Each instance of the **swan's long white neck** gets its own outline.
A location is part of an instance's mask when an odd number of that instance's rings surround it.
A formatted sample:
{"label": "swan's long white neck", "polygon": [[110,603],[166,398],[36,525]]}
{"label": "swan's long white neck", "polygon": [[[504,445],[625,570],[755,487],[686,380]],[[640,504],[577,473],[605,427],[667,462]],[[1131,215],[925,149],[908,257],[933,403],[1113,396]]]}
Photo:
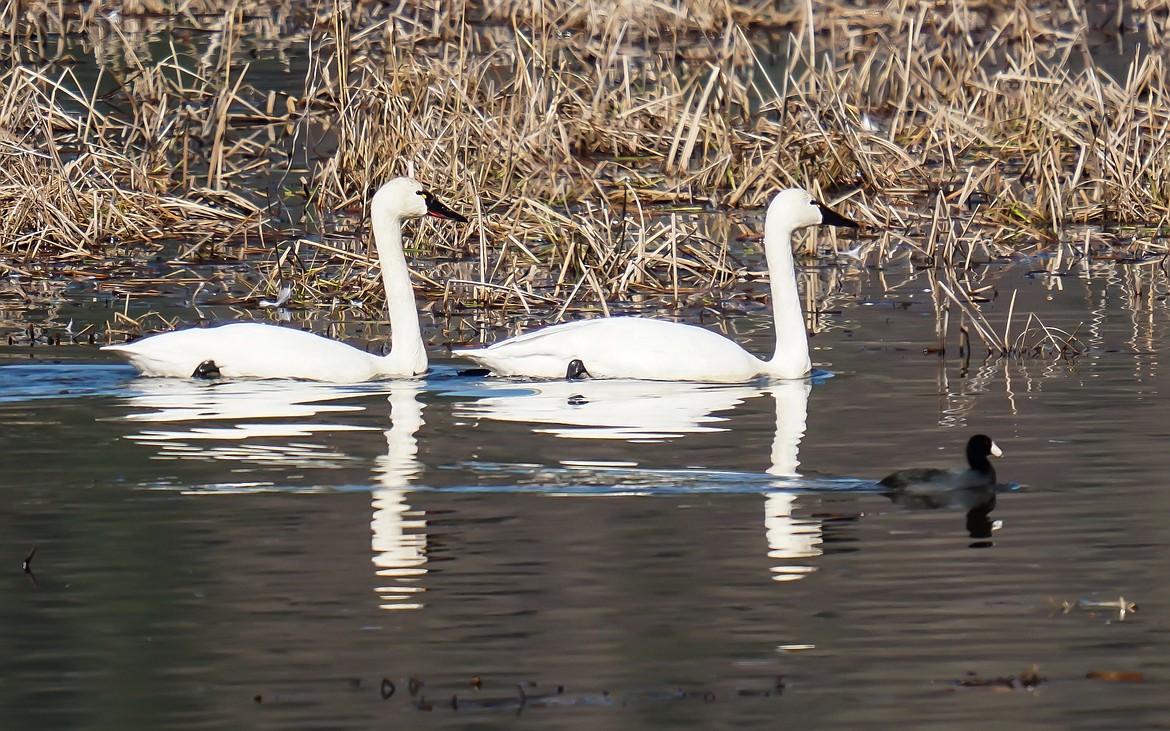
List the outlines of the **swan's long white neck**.
{"label": "swan's long white neck", "polygon": [[769,275],[776,335],[776,349],[771,359],[765,362],[764,374],[778,378],[792,379],[804,376],[811,368],[807,337],[795,276],[794,262],[791,245],[791,231],[776,215],[768,215],[765,222],[764,243]]}
{"label": "swan's long white neck", "polygon": [[390,352],[382,359],[385,372],[397,374],[409,371],[416,374],[426,372],[427,360],[410,275],[403,250],[401,221],[398,216],[375,205],[371,213],[371,222],[380,263],[391,327],[392,345]]}

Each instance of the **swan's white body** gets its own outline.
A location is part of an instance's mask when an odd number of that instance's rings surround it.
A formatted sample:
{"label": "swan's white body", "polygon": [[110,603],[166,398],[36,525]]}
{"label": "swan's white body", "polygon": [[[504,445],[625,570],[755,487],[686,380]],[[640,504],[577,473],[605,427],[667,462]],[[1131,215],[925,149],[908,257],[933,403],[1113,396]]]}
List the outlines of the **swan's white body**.
{"label": "swan's white body", "polygon": [[[565,378],[568,363],[575,359],[581,360],[592,378],[624,378],[671,381],[725,382],[734,383],[748,381],[761,374],[768,365],[732,341],[715,332],[687,324],[637,317],[614,317],[567,322],[520,335],[479,350],[456,350],[454,354],[469,358],[498,375],[537,378]],[[783,355],[796,361],[788,369],[796,378],[809,370],[807,344],[803,350],[787,349]]]}
{"label": "swan's white body", "polygon": [[356,383],[384,378],[410,376],[425,372],[428,363],[419,336],[418,348],[406,348],[410,333],[400,334],[400,328],[392,328],[395,346],[387,356],[377,356],[341,342],[289,327],[256,323],[234,323],[216,327],[184,329],[160,334],[122,345],[107,346],[102,349],[118,352],[145,376],[190,378],[202,362],[215,362],[221,378],[284,378],[339,383]]}
{"label": "swan's white body", "polygon": [[122,355],[145,376],[190,378],[201,365],[210,363],[221,378],[282,378],[344,383],[413,376],[426,372],[428,363],[402,243],[402,220],[426,215],[465,220],[438,202],[415,180],[400,177],[383,185],[371,200],[371,222],[386,292],[393,342],[390,353],[382,357],[327,338],[291,328],[258,323],[236,323],[210,328],[193,328],[160,334],[125,344],[103,347]]}
{"label": "swan's white body", "polygon": [[703,328],[680,323],[636,317],[601,318],[559,324],[504,340],[482,349],[453,351],[500,375],[540,378],[564,378],[571,360],[580,360],[590,377],[707,382],[739,383],[761,377],[787,379],[803,377],[811,367],[805,326],[796,285],[790,235],[798,228],[823,223],[852,226],[856,224],[817,204],[805,190],[790,189],[777,194],[769,206],[765,226],[764,245],[768,265],[776,330],[776,349],[771,359],[764,361],[723,336]]}

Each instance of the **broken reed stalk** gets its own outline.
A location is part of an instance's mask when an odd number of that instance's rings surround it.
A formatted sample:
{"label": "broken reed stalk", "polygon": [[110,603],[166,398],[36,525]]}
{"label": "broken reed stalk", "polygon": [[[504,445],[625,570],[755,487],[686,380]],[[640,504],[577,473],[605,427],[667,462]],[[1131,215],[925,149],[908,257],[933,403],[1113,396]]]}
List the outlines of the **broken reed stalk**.
{"label": "broken reed stalk", "polygon": [[[962,312],[965,320],[969,322],[983,341],[990,354],[996,357],[1039,357],[1072,358],[1085,352],[1086,346],[1076,337],[1076,333],[1044,325],[1034,313],[1030,313],[1020,333],[1013,341],[1010,336],[1012,320],[1014,315],[1017,290],[1013,290],[1002,336],[997,336],[989,322],[973,304],[958,297],[953,290],[940,280],[935,284]],[[969,353],[969,336],[966,327],[960,326],[960,356]],[[1039,341],[1028,341],[1029,336],[1038,331],[1040,336]],[[1044,347],[1046,341],[1051,347]]]}
{"label": "broken reed stalk", "polygon": [[1010,351],[1010,345],[999,340],[994,331],[984,317],[972,307],[961,299],[944,283],[936,280],[936,286],[946,295],[948,299],[956,305],[974,328],[989,351],[997,355],[1008,355]]}

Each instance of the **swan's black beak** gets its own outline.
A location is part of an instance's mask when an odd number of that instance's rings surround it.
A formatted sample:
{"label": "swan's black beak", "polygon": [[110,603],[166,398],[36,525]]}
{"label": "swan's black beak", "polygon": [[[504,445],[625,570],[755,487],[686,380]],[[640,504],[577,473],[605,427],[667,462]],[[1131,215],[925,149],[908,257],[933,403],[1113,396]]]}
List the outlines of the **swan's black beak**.
{"label": "swan's black beak", "polygon": [[428,191],[422,193],[427,209],[428,215],[438,218],[452,220],[463,223],[467,223],[468,219],[462,215],[454,211],[436,198],[433,194]]}
{"label": "swan's black beak", "polygon": [[828,225],[856,228],[860,227],[857,222],[845,217],[833,210],[819,203],[815,203],[821,212],[822,218],[821,225]]}

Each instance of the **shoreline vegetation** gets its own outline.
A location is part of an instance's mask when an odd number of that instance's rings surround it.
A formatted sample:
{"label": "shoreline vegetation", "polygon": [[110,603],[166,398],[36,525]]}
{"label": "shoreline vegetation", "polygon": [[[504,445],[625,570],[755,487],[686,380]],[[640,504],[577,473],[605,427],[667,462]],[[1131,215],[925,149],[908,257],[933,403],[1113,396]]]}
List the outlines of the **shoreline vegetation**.
{"label": "shoreline vegetation", "polygon": [[938,343],[977,336],[992,354],[1066,356],[1080,351],[1075,333],[1045,327],[1031,314],[995,328],[982,314],[978,263],[1053,248],[1072,256],[1161,256],[1170,203],[1170,93],[1164,57],[1170,1],[1128,0],[1086,13],[1073,4],[895,0],[889,3],[596,0],[581,3],[495,1],[415,3],[218,0],[98,0],[87,4],[18,0],[0,14],[0,276],[18,284],[85,280],[125,307],[90,339],[115,342],[193,321],[130,312],[130,300],[154,297],[177,283],[203,290],[191,267],[223,261],[248,265],[230,286],[217,282],[223,304],[247,309],[291,286],[298,305],[329,312],[356,302],[379,318],[383,301],[360,222],[367,193],[395,175],[412,173],[473,222],[457,230],[427,227],[412,263],[421,310],[446,316],[471,313],[476,323],[439,336],[449,346],[524,322],[552,322],[571,314],[643,311],[687,318],[749,309],[760,304],[759,210],[778,189],[800,184],[864,225],[857,239],[813,238],[811,255],[840,255],[844,244],[873,267],[906,257],[932,274]]}

